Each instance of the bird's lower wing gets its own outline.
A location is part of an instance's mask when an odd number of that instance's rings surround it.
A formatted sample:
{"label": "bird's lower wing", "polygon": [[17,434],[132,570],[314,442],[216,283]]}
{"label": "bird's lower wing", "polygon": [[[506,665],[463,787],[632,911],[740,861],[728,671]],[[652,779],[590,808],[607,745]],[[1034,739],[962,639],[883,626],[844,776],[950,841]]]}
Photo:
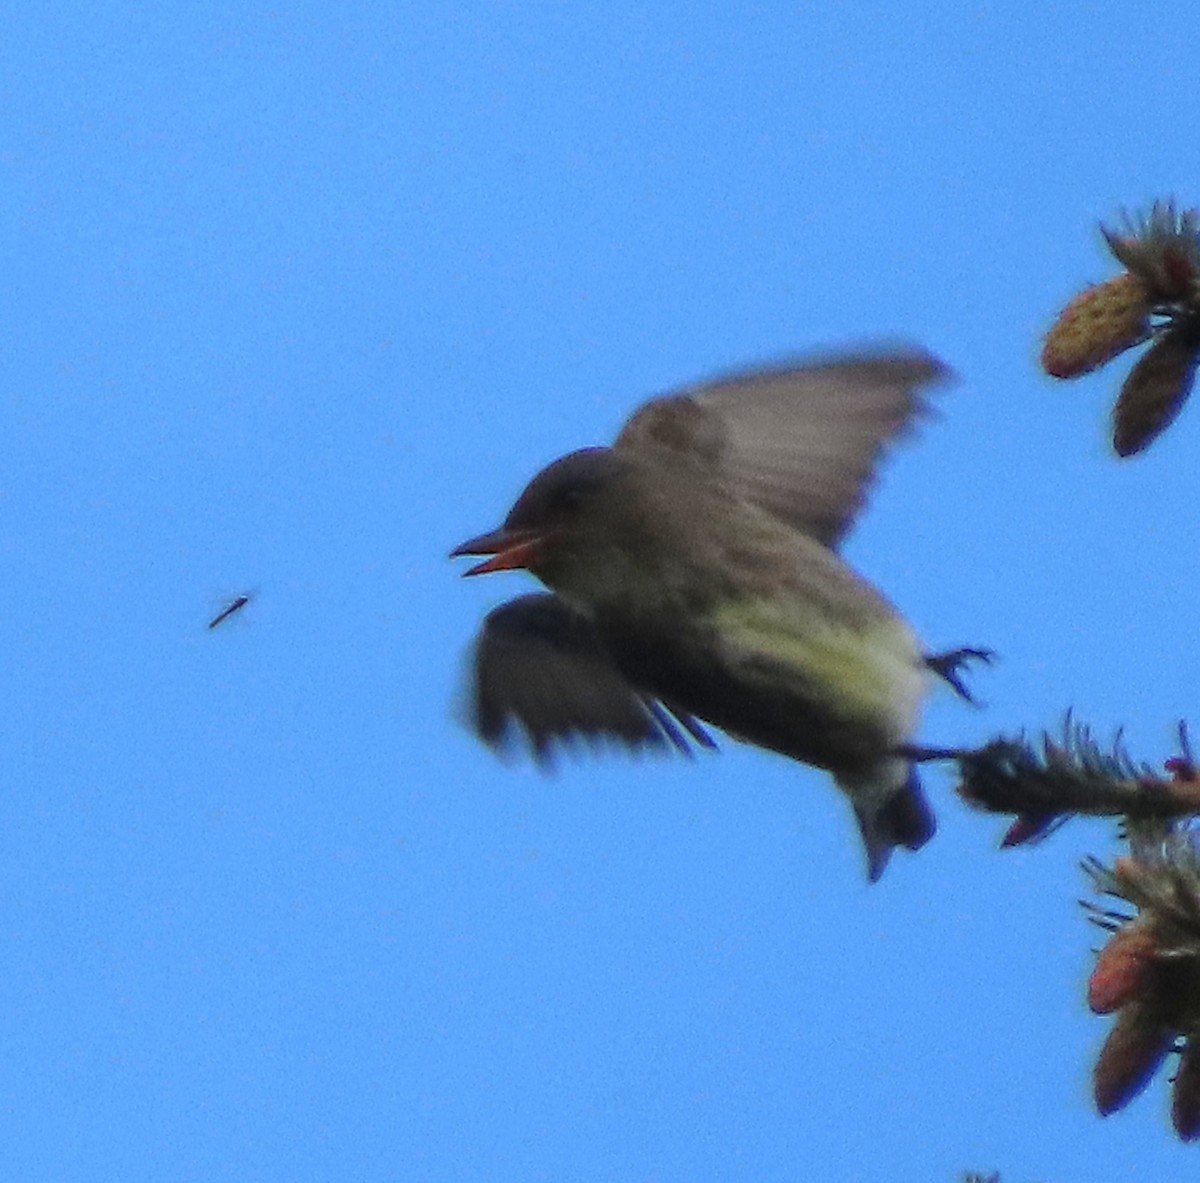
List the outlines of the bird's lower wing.
{"label": "bird's lower wing", "polygon": [[497,751],[525,746],[539,763],[549,764],[556,748],[607,740],[632,750],[674,750],[689,754],[693,744],[711,748],[716,746],[695,718],[640,691],[623,677],[602,644],[588,619],[551,594],[531,594],[506,602],[488,614],[476,640],[471,660],[468,721],[478,736]]}

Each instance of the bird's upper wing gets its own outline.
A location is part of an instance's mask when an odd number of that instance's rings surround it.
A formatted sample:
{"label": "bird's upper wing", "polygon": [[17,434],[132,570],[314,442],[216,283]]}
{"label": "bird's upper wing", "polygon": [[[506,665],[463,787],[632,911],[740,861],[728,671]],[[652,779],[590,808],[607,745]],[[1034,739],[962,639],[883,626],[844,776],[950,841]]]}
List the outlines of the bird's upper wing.
{"label": "bird's upper wing", "polygon": [[752,502],[828,546],[835,547],[849,529],[867,494],[878,457],[886,443],[908,426],[925,407],[921,388],[949,374],[945,366],[929,354],[915,350],[859,354],[748,371],[653,400],[640,408],[620,431],[615,449],[647,456],[664,449],[678,462],[698,466]]}
{"label": "bird's upper wing", "polygon": [[632,750],[673,748],[688,754],[693,743],[712,748],[716,746],[698,722],[685,712],[669,708],[630,684],[611,661],[589,621],[552,594],[530,594],[508,601],[487,614],[471,655],[470,722],[474,731],[493,748],[504,749],[523,740],[539,763],[549,763],[556,744],[569,747],[575,739],[614,741]]}

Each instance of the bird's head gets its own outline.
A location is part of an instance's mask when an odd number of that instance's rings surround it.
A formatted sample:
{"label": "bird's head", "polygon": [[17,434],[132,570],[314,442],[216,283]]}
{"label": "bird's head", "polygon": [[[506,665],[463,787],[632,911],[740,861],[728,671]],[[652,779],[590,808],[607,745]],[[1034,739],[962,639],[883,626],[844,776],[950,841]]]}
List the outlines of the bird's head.
{"label": "bird's head", "polygon": [[534,477],[524,489],[499,528],[467,540],[451,552],[452,557],[466,555],[491,556],[463,573],[469,576],[510,569],[527,569],[553,587],[557,582],[556,573],[572,565],[572,558],[601,550],[605,524],[614,525],[613,503],[619,488],[623,464],[610,448],[596,447],[577,450],[551,463]]}

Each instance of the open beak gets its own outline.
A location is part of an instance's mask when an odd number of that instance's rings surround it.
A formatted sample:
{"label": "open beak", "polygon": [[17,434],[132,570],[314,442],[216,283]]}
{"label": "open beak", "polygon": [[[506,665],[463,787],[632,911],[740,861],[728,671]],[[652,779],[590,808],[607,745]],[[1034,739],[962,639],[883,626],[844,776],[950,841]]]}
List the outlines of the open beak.
{"label": "open beak", "polygon": [[514,530],[501,527],[490,532],[479,535],[461,544],[450,552],[450,557],[469,555],[487,555],[494,556],[465,570],[464,577],[504,570],[527,568],[535,558],[545,538],[544,532],[529,530]]}

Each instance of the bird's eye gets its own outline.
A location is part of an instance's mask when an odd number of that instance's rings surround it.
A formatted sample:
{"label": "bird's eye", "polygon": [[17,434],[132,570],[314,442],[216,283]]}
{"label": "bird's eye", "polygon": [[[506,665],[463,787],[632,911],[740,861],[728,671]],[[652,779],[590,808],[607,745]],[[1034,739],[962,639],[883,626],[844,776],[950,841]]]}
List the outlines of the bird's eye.
{"label": "bird's eye", "polygon": [[554,500],[554,509],[561,513],[568,513],[578,510],[584,502],[583,490],[576,485],[559,490]]}

